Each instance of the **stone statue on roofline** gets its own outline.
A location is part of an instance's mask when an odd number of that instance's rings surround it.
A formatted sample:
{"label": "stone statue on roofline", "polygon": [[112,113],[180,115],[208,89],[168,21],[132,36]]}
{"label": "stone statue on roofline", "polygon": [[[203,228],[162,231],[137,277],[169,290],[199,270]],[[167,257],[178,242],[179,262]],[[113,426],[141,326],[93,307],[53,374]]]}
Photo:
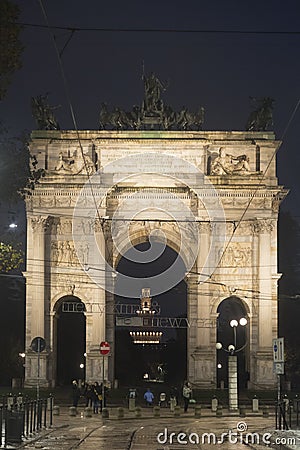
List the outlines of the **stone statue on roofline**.
{"label": "stone statue on roofline", "polygon": [[49,105],[48,100],[48,93],[46,94],[31,98],[31,104],[32,114],[35,120],[36,120],[37,126],[39,130],[59,130],[60,127],[53,113],[53,111],[60,106],[55,106],[53,107]]}
{"label": "stone statue on roofline", "polygon": [[265,131],[271,127],[273,127],[273,111],[274,99],[269,97],[265,97],[258,99],[250,96],[250,100],[254,103],[256,109],[252,111],[247,122],[246,127],[246,131]]}
{"label": "stone statue on roofline", "polygon": [[201,130],[204,122],[204,108],[200,106],[196,112],[190,111],[185,107],[178,111],[174,110],[171,106],[165,103],[161,97],[168,87],[168,83],[163,83],[153,72],[148,76],[143,73],[142,78],[144,85],[144,99],[140,105],[134,105],[131,111],[124,111],[121,107],[108,108],[107,103],[102,103],[100,107],[99,122],[99,130],[145,130],[150,129],[170,131],[197,131]]}

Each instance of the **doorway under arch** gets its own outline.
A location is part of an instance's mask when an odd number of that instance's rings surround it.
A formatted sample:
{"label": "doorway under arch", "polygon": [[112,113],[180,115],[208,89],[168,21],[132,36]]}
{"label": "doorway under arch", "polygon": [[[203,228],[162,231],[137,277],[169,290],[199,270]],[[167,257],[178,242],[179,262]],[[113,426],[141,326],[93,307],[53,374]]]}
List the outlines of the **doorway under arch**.
{"label": "doorway under arch", "polygon": [[[248,315],[244,304],[240,298],[233,296],[231,296],[220,303],[217,310],[218,314],[217,329],[217,342],[222,344],[222,349],[217,351],[217,384],[219,388],[223,380],[225,387],[228,387],[228,346],[234,344],[234,331],[230,323],[232,320],[236,320],[239,324],[236,328],[236,352],[238,364],[238,386],[242,389],[247,387],[247,382],[249,379],[249,370],[248,351],[249,345],[248,332],[249,326],[248,319]],[[241,326],[239,322],[241,318],[246,318],[247,322],[246,326]]]}
{"label": "doorway under arch", "polygon": [[[187,328],[172,328],[161,326],[152,328],[116,326],[115,331],[115,376],[121,385],[141,385],[147,382],[160,383],[164,382],[170,385],[182,384],[187,375]],[[124,297],[115,295],[115,303],[139,305],[141,300],[136,296],[141,294],[141,288],[150,288],[151,297],[151,278],[161,273],[171,266],[175,259],[179,258],[183,275],[186,269],[182,259],[173,249],[158,242],[150,244],[156,246],[155,253],[160,254],[159,258],[147,263],[136,263],[130,259],[130,250],[118,261],[117,271],[129,277],[141,278],[140,288],[139,292],[133,292],[132,298]],[[152,299],[158,312],[153,316],[171,318],[187,318],[187,285],[183,279],[175,286],[166,292],[156,295]],[[129,332],[138,330],[142,330],[162,332],[162,336],[159,344],[135,344]],[[133,249],[143,252],[149,249],[149,242],[137,244]],[[121,290],[120,284],[117,291]]]}
{"label": "doorway under arch", "polygon": [[64,296],[55,304],[54,329],[54,333],[56,353],[56,385],[70,385],[74,379],[79,380],[84,380],[85,376],[85,367],[86,335],[86,330],[85,305],[78,297],[72,296]]}

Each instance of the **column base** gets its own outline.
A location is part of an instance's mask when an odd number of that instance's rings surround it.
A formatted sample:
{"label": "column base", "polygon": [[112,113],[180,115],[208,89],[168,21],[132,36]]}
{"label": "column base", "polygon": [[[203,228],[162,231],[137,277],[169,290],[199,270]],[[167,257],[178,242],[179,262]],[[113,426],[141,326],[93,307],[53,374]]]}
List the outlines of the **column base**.
{"label": "column base", "polygon": [[273,371],[273,353],[267,350],[265,351],[258,351],[255,356],[255,375],[254,380],[251,376],[251,381],[256,389],[276,389],[276,377]]}
{"label": "column base", "polygon": [[213,353],[211,350],[198,348],[191,354],[189,365],[190,369],[189,380],[196,387],[202,389],[214,389],[216,386],[216,381],[215,358]]}

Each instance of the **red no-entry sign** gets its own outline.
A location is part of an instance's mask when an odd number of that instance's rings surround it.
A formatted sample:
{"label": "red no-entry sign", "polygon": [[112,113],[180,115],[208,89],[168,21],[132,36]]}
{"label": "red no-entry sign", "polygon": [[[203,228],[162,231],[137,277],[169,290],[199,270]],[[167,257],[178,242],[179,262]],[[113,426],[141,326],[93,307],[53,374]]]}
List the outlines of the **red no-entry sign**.
{"label": "red no-entry sign", "polygon": [[101,355],[105,355],[109,354],[110,350],[110,344],[106,341],[104,341],[100,343],[100,353]]}

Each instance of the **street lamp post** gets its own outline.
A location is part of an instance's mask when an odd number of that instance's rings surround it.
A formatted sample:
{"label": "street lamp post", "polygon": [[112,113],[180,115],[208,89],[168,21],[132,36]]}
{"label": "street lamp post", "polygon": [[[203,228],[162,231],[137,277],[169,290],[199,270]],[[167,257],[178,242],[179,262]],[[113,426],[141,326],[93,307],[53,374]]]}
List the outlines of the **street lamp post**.
{"label": "street lamp post", "polygon": [[228,358],[228,396],[229,410],[234,411],[238,410],[238,376],[237,353],[244,349],[247,344],[247,341],[241,348],[237,348],[237,329],[238,325],[245,326],[247,325],[247,319],[243,317],[238,321],[234,319],[230,321],[230,326],[232,327],[233,331],[234,344],[230,344],[227,349],[223,348],[222,343],[218,342],[216,346],[217,351],[222,349],[229,353]]}

